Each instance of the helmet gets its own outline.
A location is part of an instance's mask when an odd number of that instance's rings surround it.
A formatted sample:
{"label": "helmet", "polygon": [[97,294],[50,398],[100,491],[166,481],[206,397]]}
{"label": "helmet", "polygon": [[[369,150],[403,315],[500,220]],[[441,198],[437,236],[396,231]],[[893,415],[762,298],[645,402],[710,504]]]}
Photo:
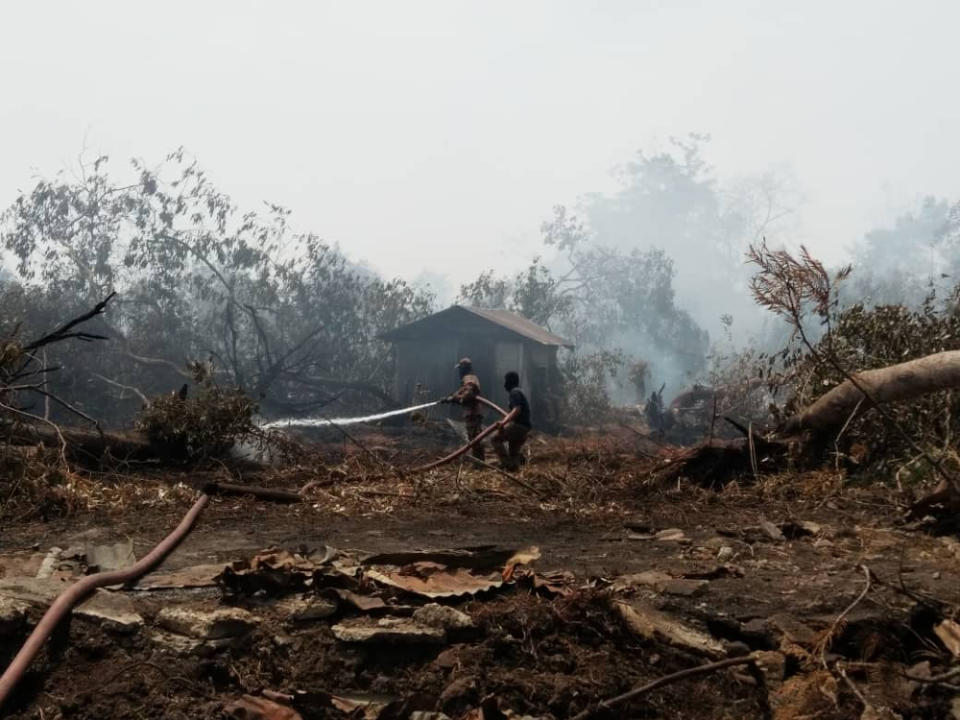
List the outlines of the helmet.
{"label": "helmet", "polygon": [[472,362],[470,358],[466,357],[460,359],[453,369],[467,370],[472,368]]}

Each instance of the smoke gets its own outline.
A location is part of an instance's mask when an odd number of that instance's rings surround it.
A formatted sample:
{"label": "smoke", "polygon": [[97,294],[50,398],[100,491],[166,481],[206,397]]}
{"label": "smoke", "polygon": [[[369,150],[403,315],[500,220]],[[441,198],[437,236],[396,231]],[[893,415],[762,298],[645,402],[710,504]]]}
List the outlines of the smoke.
{"label": "smoke", "polygon": [[[666,385],[668,398],[703,376],[713,344],[741,345],[763,332],[768,319],[752,300],[748,287],[750,272],[743,259],[747,246],[764,238],[782,242],[795,230],[800,194],[790,174],[781,168],[758,175],[722,183],[705,158],[709,137],[693,134],[683,139],[672,139],[667,150],[651,154],[640,152],[614,171],[620,186],[613,192],[584,194],[578,208],[585,220],[582,231],[593,247],[628,258],[637,254],[662,252],[669,265],[655,275],[663,288],[639,302],[633,287],[618,289],[622,315],[641,314],[627,323],[623,322],[599,339],[588,340],[584,349],[617,349],[648,364],[650,387]],[[612,396],[619,402],[636,402],[637,389],[629,380],[629,362],[610,385]],[[569,230],[560,240],[552,239],[559,249],[547,262],[559,277],[569,272],[571,263],[561,250],[571,234]],[[550,229],[556,235],[556,218]]]}
{"label": "smoke", "polygon": [[435,304],[441,308],[446,307],[453,303],[456,297],[456,290],[450,279],[442,273],[428,269],[423,269],[410,283],[413,288],[433,296]]}
{"label": "smoke", "polygon": [[770,170],[761,175],[723,182],[705,159],[709,136],[691,135],[683,139],[672,139],[667,150],[653,154],[641,152],[615,171],[621,186],[615,193],[586,195],[580,204],[598,244],[624,249],[662,249],[673,260],[676,272],[673,283],[678,306],[689,312],[698,325],[716,338],[724,329],[722,317],[733,317],[732,333],[741,342],[760,326],[761,317],[748,292],[749,271],[743,260],[748,244],[766,238],[776,244],[788,239],[795,226],[795,210],[801,199],[795,183],[785,169]]}
{"label": "smoke", "polygon": [[850,287],[842,297],[847,302],[862,301],[868,304],[902,304],[916,307],[932,292],[941,297],[949,293],[960,280],[960,204],[952,206],[945,200],[927,196],[916,210],[904,213],[895,218],[891,226],[874,228],[852,247],[853,272]]}

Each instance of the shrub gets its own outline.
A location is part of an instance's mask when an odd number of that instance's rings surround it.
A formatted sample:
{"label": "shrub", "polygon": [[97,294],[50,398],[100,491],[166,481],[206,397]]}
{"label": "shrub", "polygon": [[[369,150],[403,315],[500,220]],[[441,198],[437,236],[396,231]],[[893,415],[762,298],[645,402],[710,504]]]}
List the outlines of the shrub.
{"label": "shrub", "polygon": [[571,353],[562,360],[560,366],[562,387],[560,388],[561,416],[569,424],[588,424],[600,422],[609,415],[611,404],[608,388],[626,360],[621,352],[599,351],[591,354]]}
{"label": "shrub", "polygon": [[[831,331],[818,342],[818,351],[825,357],[831,352],[841,366],[852,372],[880,368],[943,351],[960,349],[960,314],[955,306],[938,307],[932,295],[917,309],[897,305],[866,306],[858,304],[839,311],[831,319]],[[946,451],[954,442],[954,428],[960,428],[960,393],[947,392],[929,395],[886,407],[894,421],[925,448]],[[856,443],[867,449],[865,460],[879,469],[899,466],[915,457],[916,453],[890,423],[877,413],[870,412],[851,423],[845,434],[846,444]],[[793,391],[783,408],[783,415],[788,416],[804,408],[825,392],[845,379],[830,363],[819,362],[810,354],[788,354],[784,369],[789,375]]]}
{"label": "shrub", "polygon": [[239,388],[221,388],[199,368],[195,368],[198,381],[192,394],[188,394],[187,384],[178,392],[153,398],[137,415],[136,426],[170,457],[191,460],[223,456],[240,439],[254,435],[258,430],[251,419],[257,407]]}

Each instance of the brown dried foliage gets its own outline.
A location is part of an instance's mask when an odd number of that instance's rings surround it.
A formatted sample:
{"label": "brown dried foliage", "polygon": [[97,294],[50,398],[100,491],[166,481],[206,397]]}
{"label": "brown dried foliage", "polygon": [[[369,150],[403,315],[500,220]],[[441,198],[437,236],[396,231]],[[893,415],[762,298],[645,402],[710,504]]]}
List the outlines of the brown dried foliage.
{"label": "brown dried foliage", "polygon": [[[772,251],[764,244],[749,249],[748,260],[759,269],[750,284],[757,303],[788,321],[801,342],[772,355],[761,355],[757,371],[772,395],[786,390],[787,398],[781,405],[771,405],[771,414],[777,421],[800,411],[829,389],[848,379],[855,383],[856,372],[885,367],[941,351],[960,348],[960,317],[955,299],[939,308],[932,292],[919,309],[895,305],[869,307],[862,304],[840,307],[836,286],[852,272],[849,265],[832,275],[803,246],[797,259],[785,250]],[[921,459],[919,477],[928,478],[931,470],[942,474],[941,461],[951,450],[960,404],[950,392],[916,399],[908,403],[878,407],[876,412],[864,413],[843,430],[836,447],[848,467],[867,466],[880,471],[909,467]],[[810,310],[818,317],[823,330],[819,338],[811,337],[806,318]]]}
{"label": "brown dried foliage", "polygon": [[252,419],[256,406],[241,389],[220,386],[213,381],[212,374],[203,365],[194,365],[195,383],[191,394],[186,386],[179,392],[153,398],[137,415],[136,426],[171,459],[193,460],[223,456],[240,440],[257,436],[258,431]]}
{"label": "brown dried foliage", "polygon": [[786,250],[770,250],[765,241],[759,246],[750,246],[747,255],[748,262],[755,264],[759,269],[750,282],[751,291],[757,303],[798,326],[798,331],[802,333],[802,321],[808,309],[812,309],[820,318],[827,319],[832,308],[836,306],[836,285],[850,275],[853,266],[847,265],[831,276],[822,263],[810,255],[805,246],[801,246],[798,259]]}

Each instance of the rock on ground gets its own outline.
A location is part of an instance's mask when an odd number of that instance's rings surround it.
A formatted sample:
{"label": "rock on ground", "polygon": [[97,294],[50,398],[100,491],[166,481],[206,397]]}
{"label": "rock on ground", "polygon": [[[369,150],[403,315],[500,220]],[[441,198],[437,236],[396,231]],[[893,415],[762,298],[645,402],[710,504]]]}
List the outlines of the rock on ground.
{"label": "rock on ground", "polygon": [[100,589],[98,589],[89,599],[74,609],[73,614],[78,617],[94,621],[100,624],[105,630],[125,634],[134,634],[144,626],[144,620],[136,610],[134,604],[128,597]]}
{"label": "rock on ground", "polygon": [[467,629],[474,626],[473,619],[468,615],[451,607],[434,603],[430,603],[416,610],[412,616],[415,622],[431,627],[438,628],[448,631]]}
{"label": "rock on ground", "polygon": [[209,657],[221,650],[236,647],[240,644],[241,638],[234,637],[206,641],[170,632],[155,630],[150,633],[149,640],[164,652],[184,657],[189,656]]}
{"label": "rock on ground", "polygon": [[288,621],[295,623],[308,622],[327,618],[335,614],[338,609],[338,603],[334,600],[323,598],[288,598],[276,604],[279,609],[286,612]]}
{"label": "rock on ground", "polygon": [[0,578],[0,597],[11,598],[39,606],[49,606],[62,591],[69,587],[69,583],[50,578],[12,577],[7,578]]}
{"label": "rock on ground", "polygon": [[239,608],[221,608],[211,611],[206,611],[182,607],[166,607],[157,615],[157,625],[174,633],[201,640],[213,640],[241,636],[248,632],[260,622],[259,618],[247,611]]}
{"label": "rock on ground", "polygon": [[632,587],[649,587],[660,593],[690,597],[700,594],[705,591],[709,583],[705,580],[697,580],[681,578],[675,578],[661,571],[652,570],[639,573],[624,575],[616,579],[612,586],[614,590],[622,590]]}
{"label": "rock on ground", "polygon": [[366,618],[360,618],[355,620],[342,622],[332,627],[332,632],[337,639],[346,642],[368,643],[373,642],[396,643],[415,643],[440,644],[446,640],[446,633],[443,629],[422,625],[413,621],[401,618],[382,618],[375,623]]}
{"label": "rock on ground", "polygon": [[29,603],[18,599],[0,596],[0,636],[15,633],[22,627],[25,622],[28,609],[30,608]]}

